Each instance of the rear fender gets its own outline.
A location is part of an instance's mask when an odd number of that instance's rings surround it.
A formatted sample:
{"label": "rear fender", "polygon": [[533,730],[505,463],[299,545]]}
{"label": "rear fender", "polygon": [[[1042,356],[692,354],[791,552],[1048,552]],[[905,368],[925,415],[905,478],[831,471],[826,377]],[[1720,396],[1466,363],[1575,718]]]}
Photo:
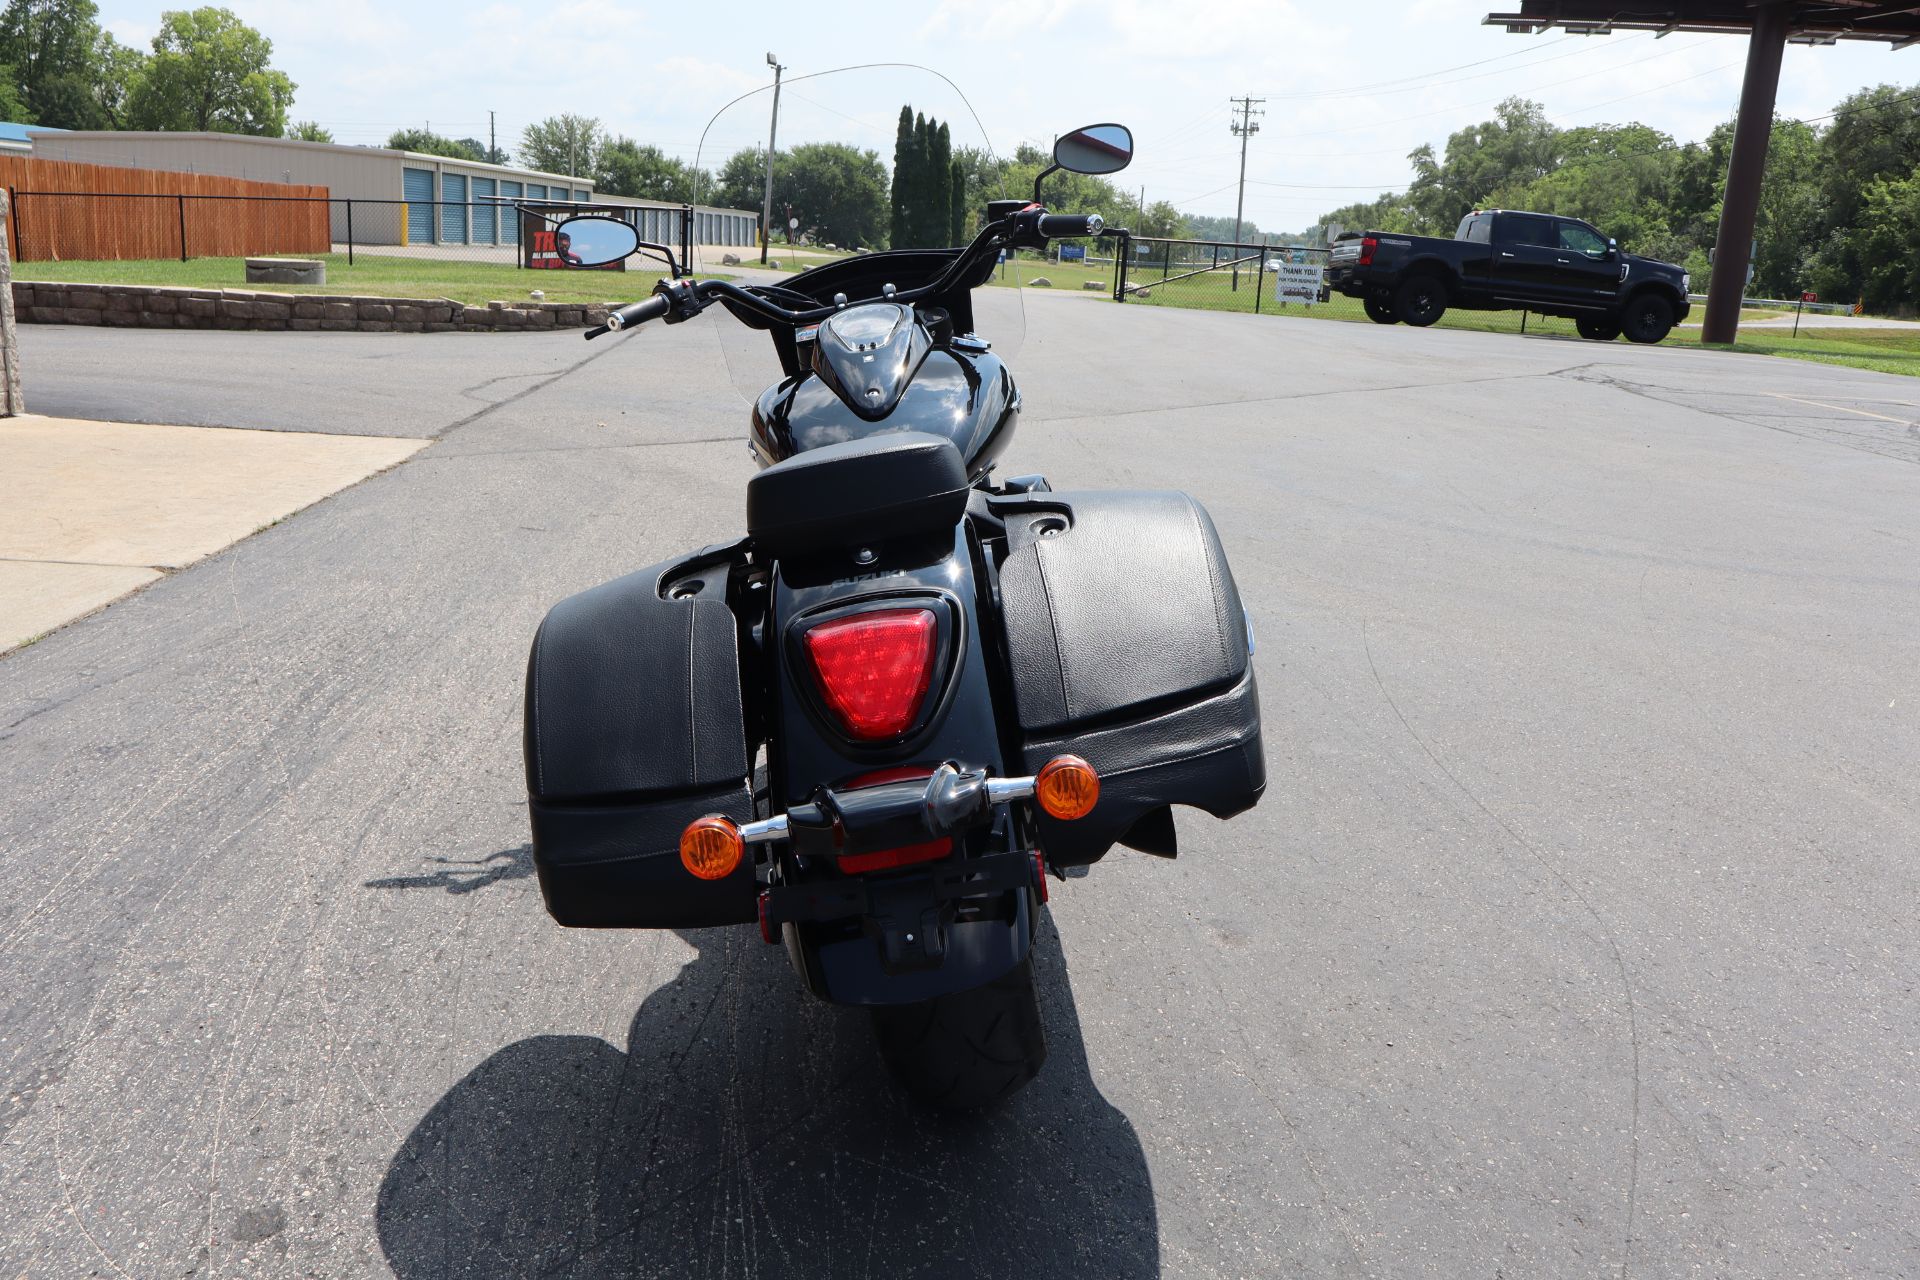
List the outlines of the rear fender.
{"label": "rear fender", "polygon": [[[999,635],[980,588],[980,560],[968,523],[963,520],[937,533],[892,539],[865,550],[872,563],[861,564],[853,547],[784,559],[773,566],[765,640],[769,715],[769,798],[776,813],[809,803],[819,787],[843,788],[859,778],[953,762],[1002,776],[1007,761],[985,647]],[[863,877],[870,914],[833,920],[784,923],[781,934],[795,966],[816,996],[846,1004],[901,1004],[982,985],[1013,969],[1028,955],[1034,923],[1030,890],[1003,892],[991,900],[940,905],[930,869],[954,866],[945,860]],[[800,637],[811,623],[854,606],[927,603],[942,620],[944,662],[917,723],[897,741],[871,745],[852,742],[839,729],[819,697]],[[829,859],[805,858],[781,844],[770,873],[780,885],[819,885],[824,895],[848,880]],[[1010,811],[968,837],[960,858],[1032,847]],[[908,955],[909,963],[886,963],[887,953]]]}

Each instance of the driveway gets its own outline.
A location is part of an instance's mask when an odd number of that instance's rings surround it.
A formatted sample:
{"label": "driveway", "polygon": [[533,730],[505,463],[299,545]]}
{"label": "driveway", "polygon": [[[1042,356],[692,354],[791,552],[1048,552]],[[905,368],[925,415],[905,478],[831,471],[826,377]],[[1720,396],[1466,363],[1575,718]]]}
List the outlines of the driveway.
{"label": "driveway", "polygon": [[45,413],[145,412],[162,421],[438,437],[410,460],[0,661],[0,1181],[6,1274],[528,1276],[1864,1276],[1920,1273],[1916,868],[1920,823],[1920,435],[1913,383],[1839,368],[1683,350],[1209,314],[1031,297],[1019,356],[1028,412],[1008,465],[1073,487],[1178,486],[1211,508],[1257,623],[1270,792],[1232,824],[1183,813],[1177,862],[1122,851],[1055,891],[1040,967],[1054,1054],[1042,1077],[1005,1110],[971,1124],[930,1120],[892,1094],[858,1013],[807,1003],[781,957],[747,929],[639,936],[558,930],[545,919],[531,871],[518,755],[526,645],[546,606],[567,593],[737,531],[750,460],[708,322],[586,345],[576,336],[23,333],[29,397]]}

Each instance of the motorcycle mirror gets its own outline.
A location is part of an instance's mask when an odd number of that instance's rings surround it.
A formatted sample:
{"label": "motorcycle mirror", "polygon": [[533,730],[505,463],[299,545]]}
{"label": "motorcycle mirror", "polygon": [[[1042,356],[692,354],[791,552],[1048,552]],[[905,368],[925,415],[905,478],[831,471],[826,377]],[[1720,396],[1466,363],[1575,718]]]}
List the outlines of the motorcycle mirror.
{"label": "motorcycle mirror", "polygon": [[1133,138],[1129,129],[1123,125],[1109,123],[1086,126],[1061,136],[1055,143],[1053,158],[1055,167],[1072,172],[1089,175],[1104,175],[1126,168],[1130,162],[1133,149]]}
{"label": "motorcycle mirror", "polygon": [[571,267],[599,267],[621,260],[634,253],[639,247],[639,233],[632,224],[610,217],[578,216],[561,221],[554,229],[555,254],[564,265]]}

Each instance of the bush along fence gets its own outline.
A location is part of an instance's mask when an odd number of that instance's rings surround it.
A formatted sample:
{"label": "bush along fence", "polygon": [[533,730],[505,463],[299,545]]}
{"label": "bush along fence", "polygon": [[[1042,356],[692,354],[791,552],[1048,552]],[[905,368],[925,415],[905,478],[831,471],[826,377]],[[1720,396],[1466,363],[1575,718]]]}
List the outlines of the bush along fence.
{"label": "bush along fence", "polygon": [[17,318],[23,322],[122,327],[199,329],[387,332],[534,331],[584,327],[605,323],[609,305],[572,303],[500,303],[468,305],[450,300],[277,293],[247,290],[14,282],[11,289]]}

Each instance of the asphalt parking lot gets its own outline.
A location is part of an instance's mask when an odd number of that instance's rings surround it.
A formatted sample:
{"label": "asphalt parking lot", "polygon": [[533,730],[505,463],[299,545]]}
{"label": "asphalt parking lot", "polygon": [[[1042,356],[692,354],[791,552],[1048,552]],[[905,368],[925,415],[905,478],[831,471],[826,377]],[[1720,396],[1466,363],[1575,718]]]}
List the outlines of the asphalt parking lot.
{"label": "asphalt parking lot", "polygon": [[1182,487],[1210,507],[1256,619],[1270,786],[1262,806],[1231,824],[1183,813],[1177,862],[1122,851],[1054,892],[1041,973],[1054,1057],[1015,1104],[976,1124],[933,1121],[892,1095],[859,1014],[813,1004],[751,929],[639,936],[562,932],[543,915],[526,845],[518,720],[526,647],[546,606],[567,593],[737,531],[748,474],[743,415],[706,322],[584,345],[576,334],[390,336],[22,330],[29,404],[46,414],[439,438],[412,459],[0,661],[0,1220],[0,1271],[9,1276],[1761,1276],[1919,1274],[1920,902],[1920,387],[1889,375],[1687,350],[1194,313],[1037,296],[1016,359],[1028,407],[1009,465],[1069,487]]}

